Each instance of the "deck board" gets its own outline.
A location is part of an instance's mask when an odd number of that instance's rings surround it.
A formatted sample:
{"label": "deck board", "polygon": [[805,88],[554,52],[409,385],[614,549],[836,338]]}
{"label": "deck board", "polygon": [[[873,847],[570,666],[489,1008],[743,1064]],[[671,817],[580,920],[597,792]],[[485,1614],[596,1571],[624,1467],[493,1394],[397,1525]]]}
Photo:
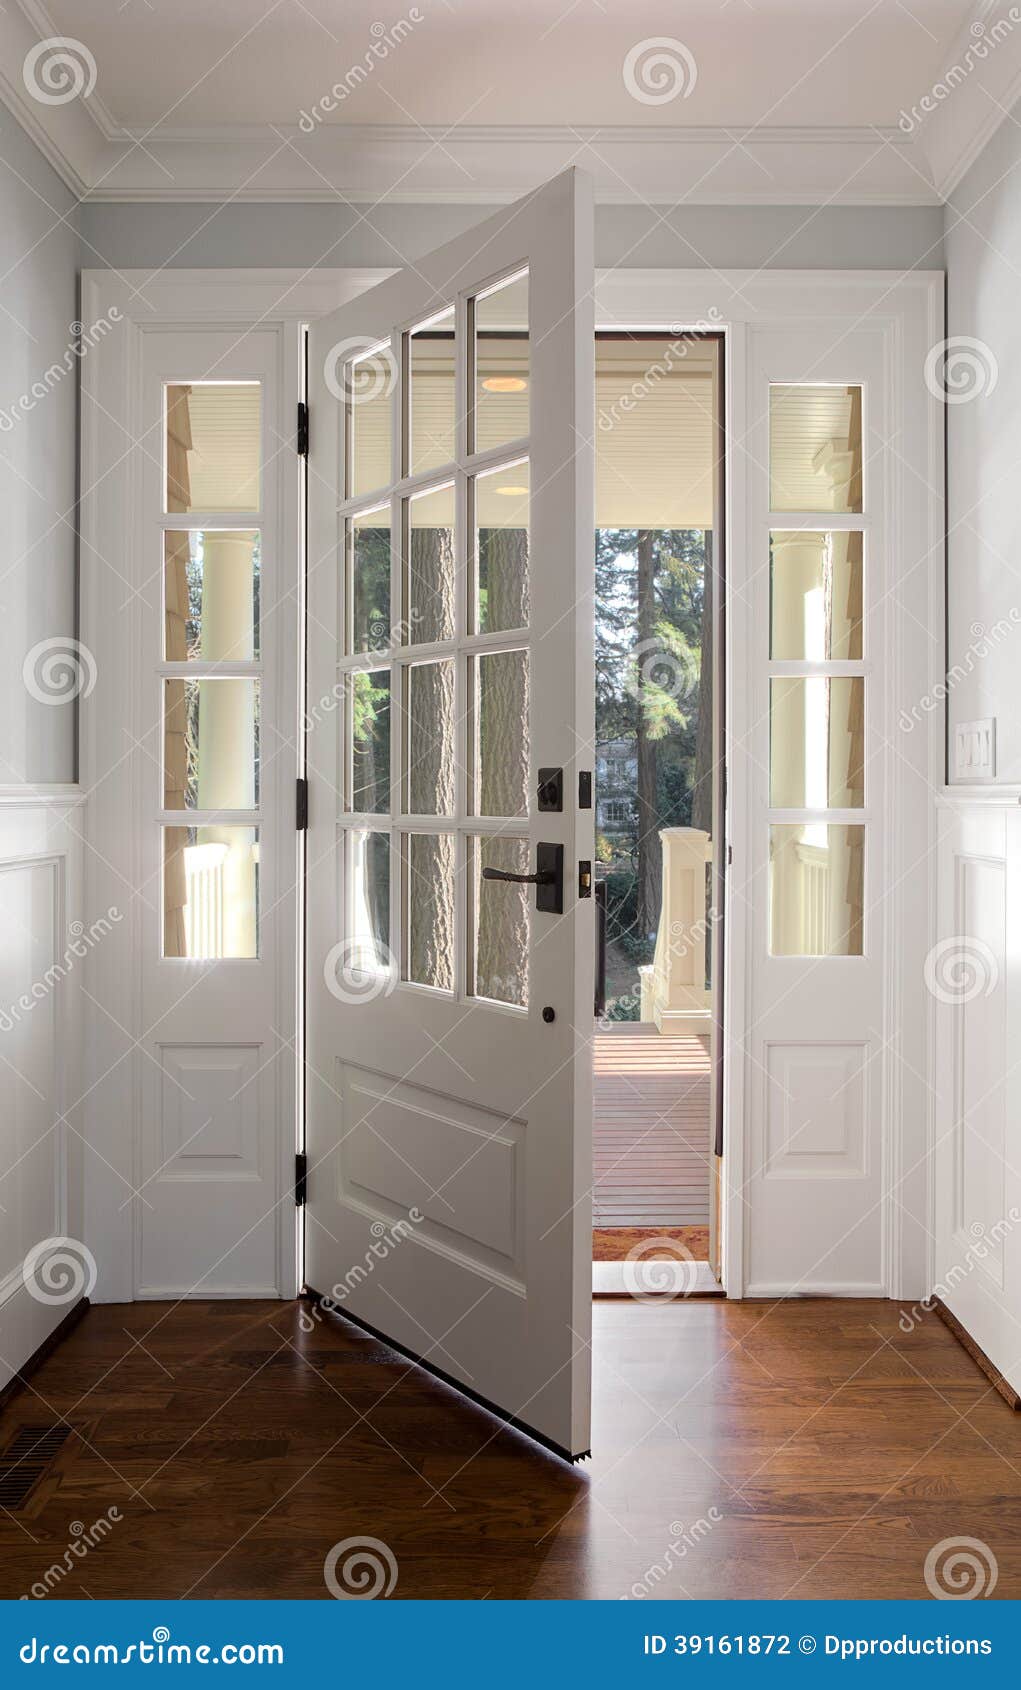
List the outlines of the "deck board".
{"label": "deck board", "polygon": [[618,1032],[597,1033],[594,1042],[594,1224],[603,1227],[658,1224],[676,1226],[707,1225],[709,1217],[710,1076],[708,1055],[702,1042],[694,1037],[663,1036],[655,1031],[629,1027]]}

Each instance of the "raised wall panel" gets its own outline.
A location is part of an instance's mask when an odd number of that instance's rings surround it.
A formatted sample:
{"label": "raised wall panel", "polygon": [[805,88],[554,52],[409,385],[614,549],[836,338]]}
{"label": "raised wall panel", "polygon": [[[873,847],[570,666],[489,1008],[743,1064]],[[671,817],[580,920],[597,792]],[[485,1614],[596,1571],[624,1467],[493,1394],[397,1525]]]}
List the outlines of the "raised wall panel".
{"label": "raised wall panel", "polygon": [[865,1127],[863,1069],[867,1047],[861,1043],[807,1043],[770,1044],[766,1048],[765,1173],[768,1178],[833,1178],[860,1177],[866,1173],[867,1140]]}
{"label": "raised wall panel", "polygon": [[382,1219],[402,1218],[414,1207],[424,1218],[420,1236],[481,1265],[519,1272],[526,1123],[437,1094],[395,1077],[338,1064],[341,1124],[338,1170],[340,1200],[376,1210]]}
{"label": "raised wall panel", "polygon": [[955,1022],[955,1159],[954,1224],[961,1252],[984,1243],[981,1267],[1003,1285],[1003,1247],[998,1230],[1006,1214],[1005,1160],[1006,1132],[1007,1001],[1006,964],[1007,862],[962,854],[956,857],[956,915],[954,941],[946,955],[941,989],[950,996]]}

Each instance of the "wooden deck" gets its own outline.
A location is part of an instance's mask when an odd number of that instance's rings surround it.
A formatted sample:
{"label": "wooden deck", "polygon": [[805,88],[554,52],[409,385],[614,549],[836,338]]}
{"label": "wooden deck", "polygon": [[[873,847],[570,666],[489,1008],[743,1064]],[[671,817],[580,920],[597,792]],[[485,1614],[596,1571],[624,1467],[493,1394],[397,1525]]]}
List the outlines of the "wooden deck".
{"label": "wooden deck", "polygon": [[710,1172],[710,1063],[704,1044],[698,1038],[662,1036],[653,1029],[624,1024],[619,1031],[597,1034],[594,1043],[594,1224],[598,1227],[707,1225],[709,1218]]}

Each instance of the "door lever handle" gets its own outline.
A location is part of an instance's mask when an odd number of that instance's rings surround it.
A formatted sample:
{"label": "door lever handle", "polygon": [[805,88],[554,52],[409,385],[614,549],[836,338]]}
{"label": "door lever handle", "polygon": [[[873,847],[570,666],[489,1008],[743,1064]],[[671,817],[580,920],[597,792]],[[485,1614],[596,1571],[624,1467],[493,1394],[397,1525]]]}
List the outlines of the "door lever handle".
{"label": "door lever handle", "polygon": [[564,846],[540,841],[536,848],[536,870],[532,874],[520,874],[486,866],[482,870],[482,879],[528,885],[537,887],[535,907],[540,913],[563,914],[563,876]]}
{"label": "door lever handle", "polygon": [[482,871],[483,879],[541,886],[554,884],[556,876],[552,869],[539,870],[530,874],[518,874],[489,867],[485,867]]}

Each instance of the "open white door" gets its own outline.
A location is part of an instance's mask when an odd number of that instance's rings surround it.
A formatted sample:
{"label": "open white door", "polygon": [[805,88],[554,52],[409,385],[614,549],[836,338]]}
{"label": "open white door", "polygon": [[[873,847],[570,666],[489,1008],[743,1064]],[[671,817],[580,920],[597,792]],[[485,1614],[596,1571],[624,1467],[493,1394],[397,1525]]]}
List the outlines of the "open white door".
{"label": "open white door", "polygon": [[[593,273],[591,183],[572,170],[316,324],[310,337],[309,576],[308,605],[307,1286],[562,1453],[575,1458],[589,1448],[591,1099],[593,964],[591,776],[593,725]],[[491,878],[486,871],[528,875],[542,869],[542,886]],[[556,862],[562,860],[562,914],[537,907],[557,903]]]}

